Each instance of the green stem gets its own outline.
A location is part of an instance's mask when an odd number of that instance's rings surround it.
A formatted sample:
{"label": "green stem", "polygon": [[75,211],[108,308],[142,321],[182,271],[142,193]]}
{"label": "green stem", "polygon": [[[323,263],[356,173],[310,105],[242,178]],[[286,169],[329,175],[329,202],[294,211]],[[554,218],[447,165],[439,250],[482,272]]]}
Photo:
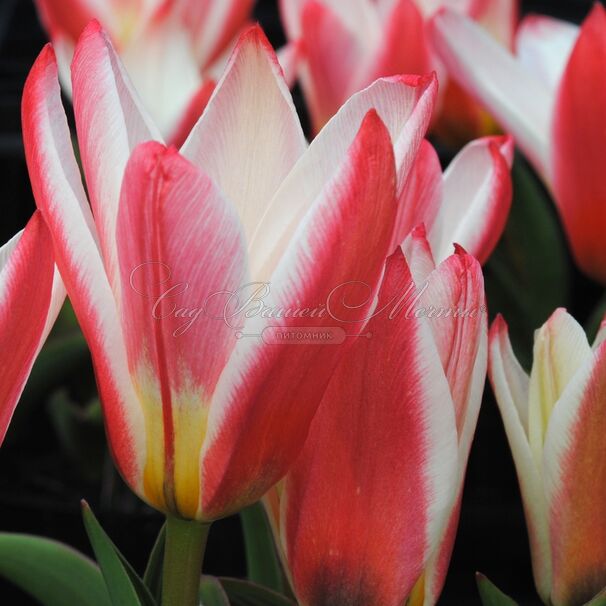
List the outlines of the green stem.
{"label": "green stem", "polygon": [[202,565],[207,538],[210,525],[197,522],[184,520],[176,517],[167,516],[166,529],[166,538],[162,587],[162,606],[197,606],[199,602],[199,589]]}

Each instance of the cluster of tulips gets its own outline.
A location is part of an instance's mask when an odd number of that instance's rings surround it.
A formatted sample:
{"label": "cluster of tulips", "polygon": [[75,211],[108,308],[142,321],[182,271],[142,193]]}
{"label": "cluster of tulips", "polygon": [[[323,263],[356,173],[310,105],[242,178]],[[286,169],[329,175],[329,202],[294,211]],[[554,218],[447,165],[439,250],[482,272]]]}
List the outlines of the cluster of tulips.
{"label": "cluster of tulips", "polygon": [[[590,278],[606,284],[606,12],[597,4],[580,27],[540,15],[520,19],[516,0],[282,0],[279,6],[288,43],[275,52],[259,26],[250,23],[253,0],[37,0],[40,17],[51,39],[33,64],[23,92],[21,130],[37,210],[25,228],[0,249],[0,442],[4,437],[33,365],[68,295],[90,350],[110,448],[118,470],[134,494],[166,515],[156,580],[143,582],[110,544],[88,509],[84,516],[99,566],[71,579],[85,592],[84,605],[300,604],[306,606],[433,606],[441,595],[456,535],[466,469],[488,371],[512,452],[524,504],[537,593],[547,606],[606,604],[606,325],[591,346],[581,325],[559,308],[536,333],[530,374],[517,361],[502,316],[489,328],[482,268],[500,239],[511,207],[513,147],[518,146],[552,194],[577,266]],[[289,588],[284,596],[257,588],[256,598],[235,597],[217,580],[199,576],[209,524],[262,500]],[[312,123],[306,139],[289,90],[298,82]],[[443,144],[463,146],[444,172],[429,136]],[[486,605],[514,603],[486,581],[481,589]],[[70,132],[61,92],[73,105],[75,130]],[[44,603],[60,603],[51,589],[34,594]]]}

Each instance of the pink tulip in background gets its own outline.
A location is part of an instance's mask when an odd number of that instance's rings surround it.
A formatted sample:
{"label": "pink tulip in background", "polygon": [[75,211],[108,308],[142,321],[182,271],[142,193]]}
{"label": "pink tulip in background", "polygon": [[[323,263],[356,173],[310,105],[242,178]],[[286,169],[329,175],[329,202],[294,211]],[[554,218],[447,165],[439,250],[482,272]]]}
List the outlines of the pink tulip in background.
{"label": "pink tulip in background", "polygon": [[436,133],[452,143],[466,142],[493,129],[487,114],[456,86],[450,84],[442,63],[434,52],[426,30],[426,22],[441,6],[449,6],[478,21],[505,47],[511,48],[517,19],[518,0],[354,0],[347,2],[336,0],[281,0],[280,5],[283,23],[289,40],[298,47],[298,73],[312,119],[313,127],[317,132],[349,97],[379,77],[403,73],[428,73],[436,69],[440,82],[440,95],[434,119]]}
{"label": "pink tulip in background", "polygon": [[216,78],[220,75],[239,32],[249,19],[254,0],[67,0],[36,0],[41,19],[49,34],[56,52],[63,84],[71,90],[69,68],[78,37],[90,20],[95,18],[100,21],[112,40],[138,92],[161,132],[169,140],[181,143],[199,116],[212,92]]}
{"label": "pink tulip in background", "polygon": [[4,438],[14,411],[31,371],[34,361],[53,325],[65,298],[65,289],[55,269],[51,236],[42,218],[41,212],[37,211],[24,229],[0,248],[0,349],[2,353],[0,361],[0,445]]}
{"label": "pink tulip in background", "polygon": [[604,433],[606,425],[606,329],[604,322],[592,349],[582,328],[564,309],[558,309],[535,335],[534,359],[530,376],[520,366],[512,350],[505,321],[499,317],[493,324],[490,334],[490,377],[501,413],[518,475],[530,540],[535,581],[538,592],[545,604],[556,606],[583,606],[606,587],[606,522],[603,514],[606,495],[606,453],[604,449]]}
{"label": "pink tulip in background", "polygon": [[597,3],[591,13],[580,28],[548,17],[530,16],[523,21],[517,35],[515,56],[496,44],[473,22],[452,11],[443,11],[435,17],[432,26],[432,40],[439,55],[454,78],[481,102],[511,134],[553,193],[574,256],[580,268],[595,280],[606,283],[606,248],[603,243],[606,227],[606,182],[603,177],[606,154],[604,143],[604,108],[606,104],[606,77],[603,70],[606,57],[606,11]]}

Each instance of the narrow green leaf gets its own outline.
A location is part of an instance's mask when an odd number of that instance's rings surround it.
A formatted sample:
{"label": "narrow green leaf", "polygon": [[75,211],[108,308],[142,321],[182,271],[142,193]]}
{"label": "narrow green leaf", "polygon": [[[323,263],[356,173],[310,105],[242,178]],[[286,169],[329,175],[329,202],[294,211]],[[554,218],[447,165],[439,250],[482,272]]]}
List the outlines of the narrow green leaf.
{"label": "narrow green leaf", "polygon": [[265,586],[279,593],[284,593],[287,585],[277,553],[272,531],[263,505],[259,502],[242,510],[240,515],[244,537],[248,577],[251,582]]}
{"label": "narrow green leaf", "polygon": [[202,576],[199,593],[201,606],[230,606],[229,599],[220,582],[217,578],[209,576]]}
{"label": "narrow green leaf", "polygon": [[81,606],[111,606],[110,598],[99,568],[90,560],[70,547],[49,539],[29,535],[2,533],[0,537],[0,574],[45,606],[63,606],[70,604]]}
{"label": "narrow green leaf", "polygon": [[603,590],[596,596],[585,605],[586,606],[606,606],[606,588]]}
{"label": "narrow green leaf", "polygon": [[232,606],[296,606],[296,603],[290,599],[280,594],[262,586],[244,580],[228,578],[220,578],[221,583],[229,599]]}
{"label": "narrow green leaf", "polygon": [[518,606],[516,602],[501,591],[486,577],[480,573],[476,573],[476,579],[483,606]]}
{"label": "narrow green leaf", "polygon": [[84,524],[107,586],[113,606],[157,606],[146,586],[136,573],[105,532],[97,520],[87,503],[83,501],[82,506]]}
{"label": "narrow green leaf", "polygon": [[162,574],[166,535],[166,524],[163,524],[158,535],[153,547],[144,573],[143,580],[145,584],[158,603],[160,602],[162,581]]}
{"label": "narrow green leaf", "polygon": [[513,346],[522,364],[527,368],[532,358],[532,337],[535,329],[542,325],[556,307],[568,305],[571,281],[571,266],[566,243],[553,203],[529,167],[520,157],[516,157],[512,173],[514,189],[514,197],[511,211],[506,228],[499,244],[485,267],[485,276],[488,304],[491,314],[502,313],[509,325]]}

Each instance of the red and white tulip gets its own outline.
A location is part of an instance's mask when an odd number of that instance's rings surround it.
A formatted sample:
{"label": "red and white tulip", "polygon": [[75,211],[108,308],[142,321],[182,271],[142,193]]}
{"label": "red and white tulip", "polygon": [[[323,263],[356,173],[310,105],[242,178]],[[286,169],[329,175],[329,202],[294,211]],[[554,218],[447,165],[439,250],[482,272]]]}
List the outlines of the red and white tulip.
{"label": "red and white tulip", "polygon": [[398,213],[394,233],[394,246],[405,243],[412,230],[421,225],[425,227],[433,258],[439,264],[451,254],[453,243],[457,243],[482,263],[486,262],[499,240],[507,221],[512,199],[512,187],[510,173],[513,157],[513,138],[504,136],[493,136],[479,139],[467,144],[452,161],[443,174],[436,151],[427,140],[423,142],[398,202]]}
{"label": "red and white tulip", "polygon": [[[74,111],[88,200],[82,185],[61,100],[55,56],[50,45],[39,55],[26,84],[22,110],[26,154],[35,197],[52,234],[57,262],[93,357],[111,448],[120,471],[134,491],[154,507],[183,517],[207,520],[225,515],[259,498],[285,473],[298,454],[331,375],[351,338],[341,346],[275,344],[256,337],[268,323],[280,329],[333,325],[332,317],[248,317],[235,331],[214,307],[198,315],[186,331],[182,326],[193,311],[250,282],[270,282],[272,306],[282,309],[320,305],[339,284],[362,280],[368,287],[357,314],[364,314],[372,305],[392,243],[397,191],[402,191],[430,120],[437,84],[433,77],[395,77],[379,81],[352,98],[308,147],[276,56],[258,27],[243,34],[205,111],[180,150],[163,146],[158,130],[144,110],[107,35],[93,22],[84,32],[75,51],[72,72]],[[184,290],[171,298],[165,291],[177,284]]]}
{"label": "red and white tulip", "polygon": [[287,37],[298,50],[298,73],[311,115],[315,132],[319,130],[351,95],[367,86],[377,78],[402,73],[428,73],[434,70],[439,74],[441,93],[436,124],[436,132],[454,140],[468,140],[489,130],[487,115],[458,88],[447,84],[448,78],[442,64],[434,53],[426,31],[426,22],[441,6],[450,6],[477,20],[491,32],[499,42],[510,48],[517,19],[517,0],[353,0],[346,2],[335,0],[281,0],[280,6]]}
{"label": "red and white tulip", "polygon": [[404,603],[419,606],[435,604],[443,586],[455,538],[467,461],[482,398],[487,362],[487,324],[482,273],[479,262],[460,248],[435,268],[422,228],[412,233],[404,256],[400,248],[388,259],[374,315],[338,365],[311,426],[304,449],[282,484],[267,497],[271,519],[279,535],[293,588],[301,605],[332,604],[400,606]]}
{"label": "red and white tulip", "polygon": [[592,349],[582,328],[564,309],[558,309],[535,335],[533,366],[529,377],[516,359],[511,346],[505,321],[499,317],[490,330],[490,376],[516,466],[528,527],[536,587],[544,603],[556,606],[583,606],[606,587],[606,521],[604,517],[604,505],[606,497],[606,452],[604,448],[604,434],[606,427],[606,327],[602,327]]}
{"label": "red and white tulip", "polygon": [[65,298],[65,289],[55,269],[51,236],[42,218],[41,212],[37,211],[30,220],[25,228],[0,248],[0,445],[4,439],[14,411],[31,371],[33,364],[53,325]]}
{"label": "red and white tulip", "polygon": [[597,3],[581,27],[547,17],[531,16],[524,20],[518,31],[515,56],[496,44],[473,22],[452,11],[443,11],[434,18],[432,25],[432,37],[435,48],[451,74],[466,90],[477,98],[512,135],[552,191],[577,263],[584,272],[601,283],[606,283],[606,249],[603,236],[606,226],[606,182],[603,177],[603,167],[606,161],[606,149],[604,145],[604,107],[606,103],[606,78],[603,67],[606,56],[606,11]]}
{"label": "red and white tulip", "polygon": [[238,34],[246,24],[253,7],[253,0],[36,0],[42,22],[47,30],[56,51],[63,83],[69,92],[71,88],[69,69],[76,43],[82,31],[92,19],[98,19],[109,34],[134,84],[163,135],[172,142],[181,143],[201,113],[212,92],[216,78],[220,75]]}

